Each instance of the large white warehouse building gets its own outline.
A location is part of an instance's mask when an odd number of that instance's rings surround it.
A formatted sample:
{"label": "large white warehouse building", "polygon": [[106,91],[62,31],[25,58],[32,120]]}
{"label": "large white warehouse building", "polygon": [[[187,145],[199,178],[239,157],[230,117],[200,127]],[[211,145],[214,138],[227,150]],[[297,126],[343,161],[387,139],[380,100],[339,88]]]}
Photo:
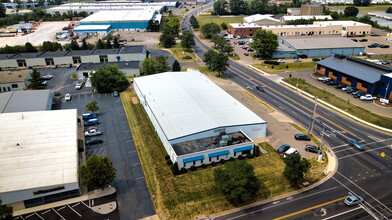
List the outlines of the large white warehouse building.
{"label": "large white warehouse building", "polygon": [[168,72],[134,79],[134,87],[140,101],[150,118],[168,154],[173,162],[177,162],[179,169],[208,164],[232,157],[236,158],[241,155],[253,154],[254,144],[252,139],[266,137],[266,122],[220,88],[201,73],[197,71],[188,70],[187,72]]}
{"label": "large white warehouse building", "polygon": [[0,114],[0,168],[0,198],[4,204],[9,204],[19,208],[35,206],[74,197],[80,195],[78,176],[78,163],[77,126],[77,112],[75,108],[68,110],[44,111],[17,112],[15,113],[4,113]]}

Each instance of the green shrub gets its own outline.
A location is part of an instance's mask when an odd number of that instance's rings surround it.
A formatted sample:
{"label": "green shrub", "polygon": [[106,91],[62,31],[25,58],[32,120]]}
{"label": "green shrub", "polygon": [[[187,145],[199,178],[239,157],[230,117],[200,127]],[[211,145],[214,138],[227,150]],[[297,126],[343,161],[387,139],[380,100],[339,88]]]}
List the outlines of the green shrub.
{"label": "green shrub", "polygon": [[238,157],[239,161],[240,160],[244,159],[244,157],[245,156],[241,155],[239,156]]}
{"label": "green shrub", "polygon": [[226,160],[222,159],[221,158],[220,163],[225,164]]}
{"label": "green shrub", "polygon": [[196,169],[196,168],[193,164],[190,168],[190,170],[195,171]]}
{"label": "green shrub", "polygon": [[254,148],[254,155],[255,157],[259,157],[260,155],[260,151],[259,146],[255,145]]}
{"label": "green shrub", "polygon": [[236,158],[232,157],[228,160],[233,161],[235,161],[235,159]]}
{"label": "green shrub", "polygon": [[184,168],[181,168],[180,173],[183,174],[187,172],[186,168],[182,167]]}
{"label": "green shrub", "polygon": [[207,165],[203,163],[202,166],[202,168],[206,168],[207,166]]}
{"label": "green shrub", "polygon": [[171,170],[173,174],[174,175],[178,175],[181,173],[179,171],[177,162],[176,162],[171,166]]}
{"label": "green shrub", "polygon": [[173,164],[171,160],[168,160],[166,161],[167,165],[172,165]]}
{"label": "green shrub", "polygon": [[216,162],[214,161],[212,162],[211,163],[212,166],[216,166]]}
{"label": "green shrub", "polygon": [[165,160],[170,160],[170,156],[166,154],[165,156]]}
{"label": "green shrub", "polygon": [[272,60],[265,60],[264,63],[266,64],[279,65],[280,63],[276,61]]}
{"label": "green shrub", "polygon": [[250,159],[251,159],[255,156],[253,154],[249,154],[246,156]]}

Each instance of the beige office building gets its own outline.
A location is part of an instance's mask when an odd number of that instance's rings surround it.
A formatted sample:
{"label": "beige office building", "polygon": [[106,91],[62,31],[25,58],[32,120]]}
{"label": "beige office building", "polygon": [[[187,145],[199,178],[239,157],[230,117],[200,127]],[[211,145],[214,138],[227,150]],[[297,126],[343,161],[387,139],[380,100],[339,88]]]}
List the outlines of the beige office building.
{"label": "beige office building", "polygon": [[302,4],[301,7],[300,11],[301,15],[323,15],[323,10],[324,6],[317,4],[312,4],[314,5],[308,4]]}

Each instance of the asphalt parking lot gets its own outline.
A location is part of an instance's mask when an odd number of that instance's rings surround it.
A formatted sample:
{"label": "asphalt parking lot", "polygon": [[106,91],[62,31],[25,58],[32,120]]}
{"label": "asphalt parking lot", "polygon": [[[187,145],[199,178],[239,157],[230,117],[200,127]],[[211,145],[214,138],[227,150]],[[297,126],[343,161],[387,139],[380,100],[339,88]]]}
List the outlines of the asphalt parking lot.
{"label": "asphalt parking lot", "polygon": [[60,219],[66,220],[89,219],[93,220],[98,219],[119,219],[119,213],[118,209],[108,214],[104,215],[94,212],[91,207],[99,205],[105,203],[111,202],[116,200],[116,196],[115,194],[103,198],[95,199],[88,200],[70,204],[57,207],[49,209],[42,210],[40,211],[19,216],[16,216],[12,219],[17,220],[21,219],[22,220],[26,219],[31,220],[43,220]]}
{"label": "asphalt parking lot", "polygon": [[149,216],[154,215],[155,211],[145,181],[143,172],[133,140],[132,136],[120,97],[114,97],[111,93],[100,94],[91,92],[91,88],[82,88],[82,90],[75,90],[72,80],[70,86],[62,85],[61,91],[69,93],[73,96],[71,101],[65,101],[62,97],[53,109],[77,109],[79,115],[85,112],[85,105],[89,102],[96,100],[100,109],[98,114],[98,118],[101,122],[98,126],[103,133],[100,137],[104,140],[102,144],[86,146],[86,155],[90,156],[94,154],[107,156],[111,159],[114,166],[117,170],[116,177],[112,185],[116,188],[118,197],[117,198],[120,218],[129,219],[138,219]]}

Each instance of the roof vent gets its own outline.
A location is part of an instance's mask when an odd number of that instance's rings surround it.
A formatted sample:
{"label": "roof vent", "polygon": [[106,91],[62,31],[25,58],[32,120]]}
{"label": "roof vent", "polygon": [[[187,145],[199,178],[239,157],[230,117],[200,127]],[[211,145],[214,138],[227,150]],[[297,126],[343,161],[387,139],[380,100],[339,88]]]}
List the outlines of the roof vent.
{"label": "roof vent", "polygon": [[10,71],[9,70],[8,75],[11,75],[13,73]]}
{"label": "roof vent", "polygon": [[23,76],[19,74],[18,76],[21,77]]}

